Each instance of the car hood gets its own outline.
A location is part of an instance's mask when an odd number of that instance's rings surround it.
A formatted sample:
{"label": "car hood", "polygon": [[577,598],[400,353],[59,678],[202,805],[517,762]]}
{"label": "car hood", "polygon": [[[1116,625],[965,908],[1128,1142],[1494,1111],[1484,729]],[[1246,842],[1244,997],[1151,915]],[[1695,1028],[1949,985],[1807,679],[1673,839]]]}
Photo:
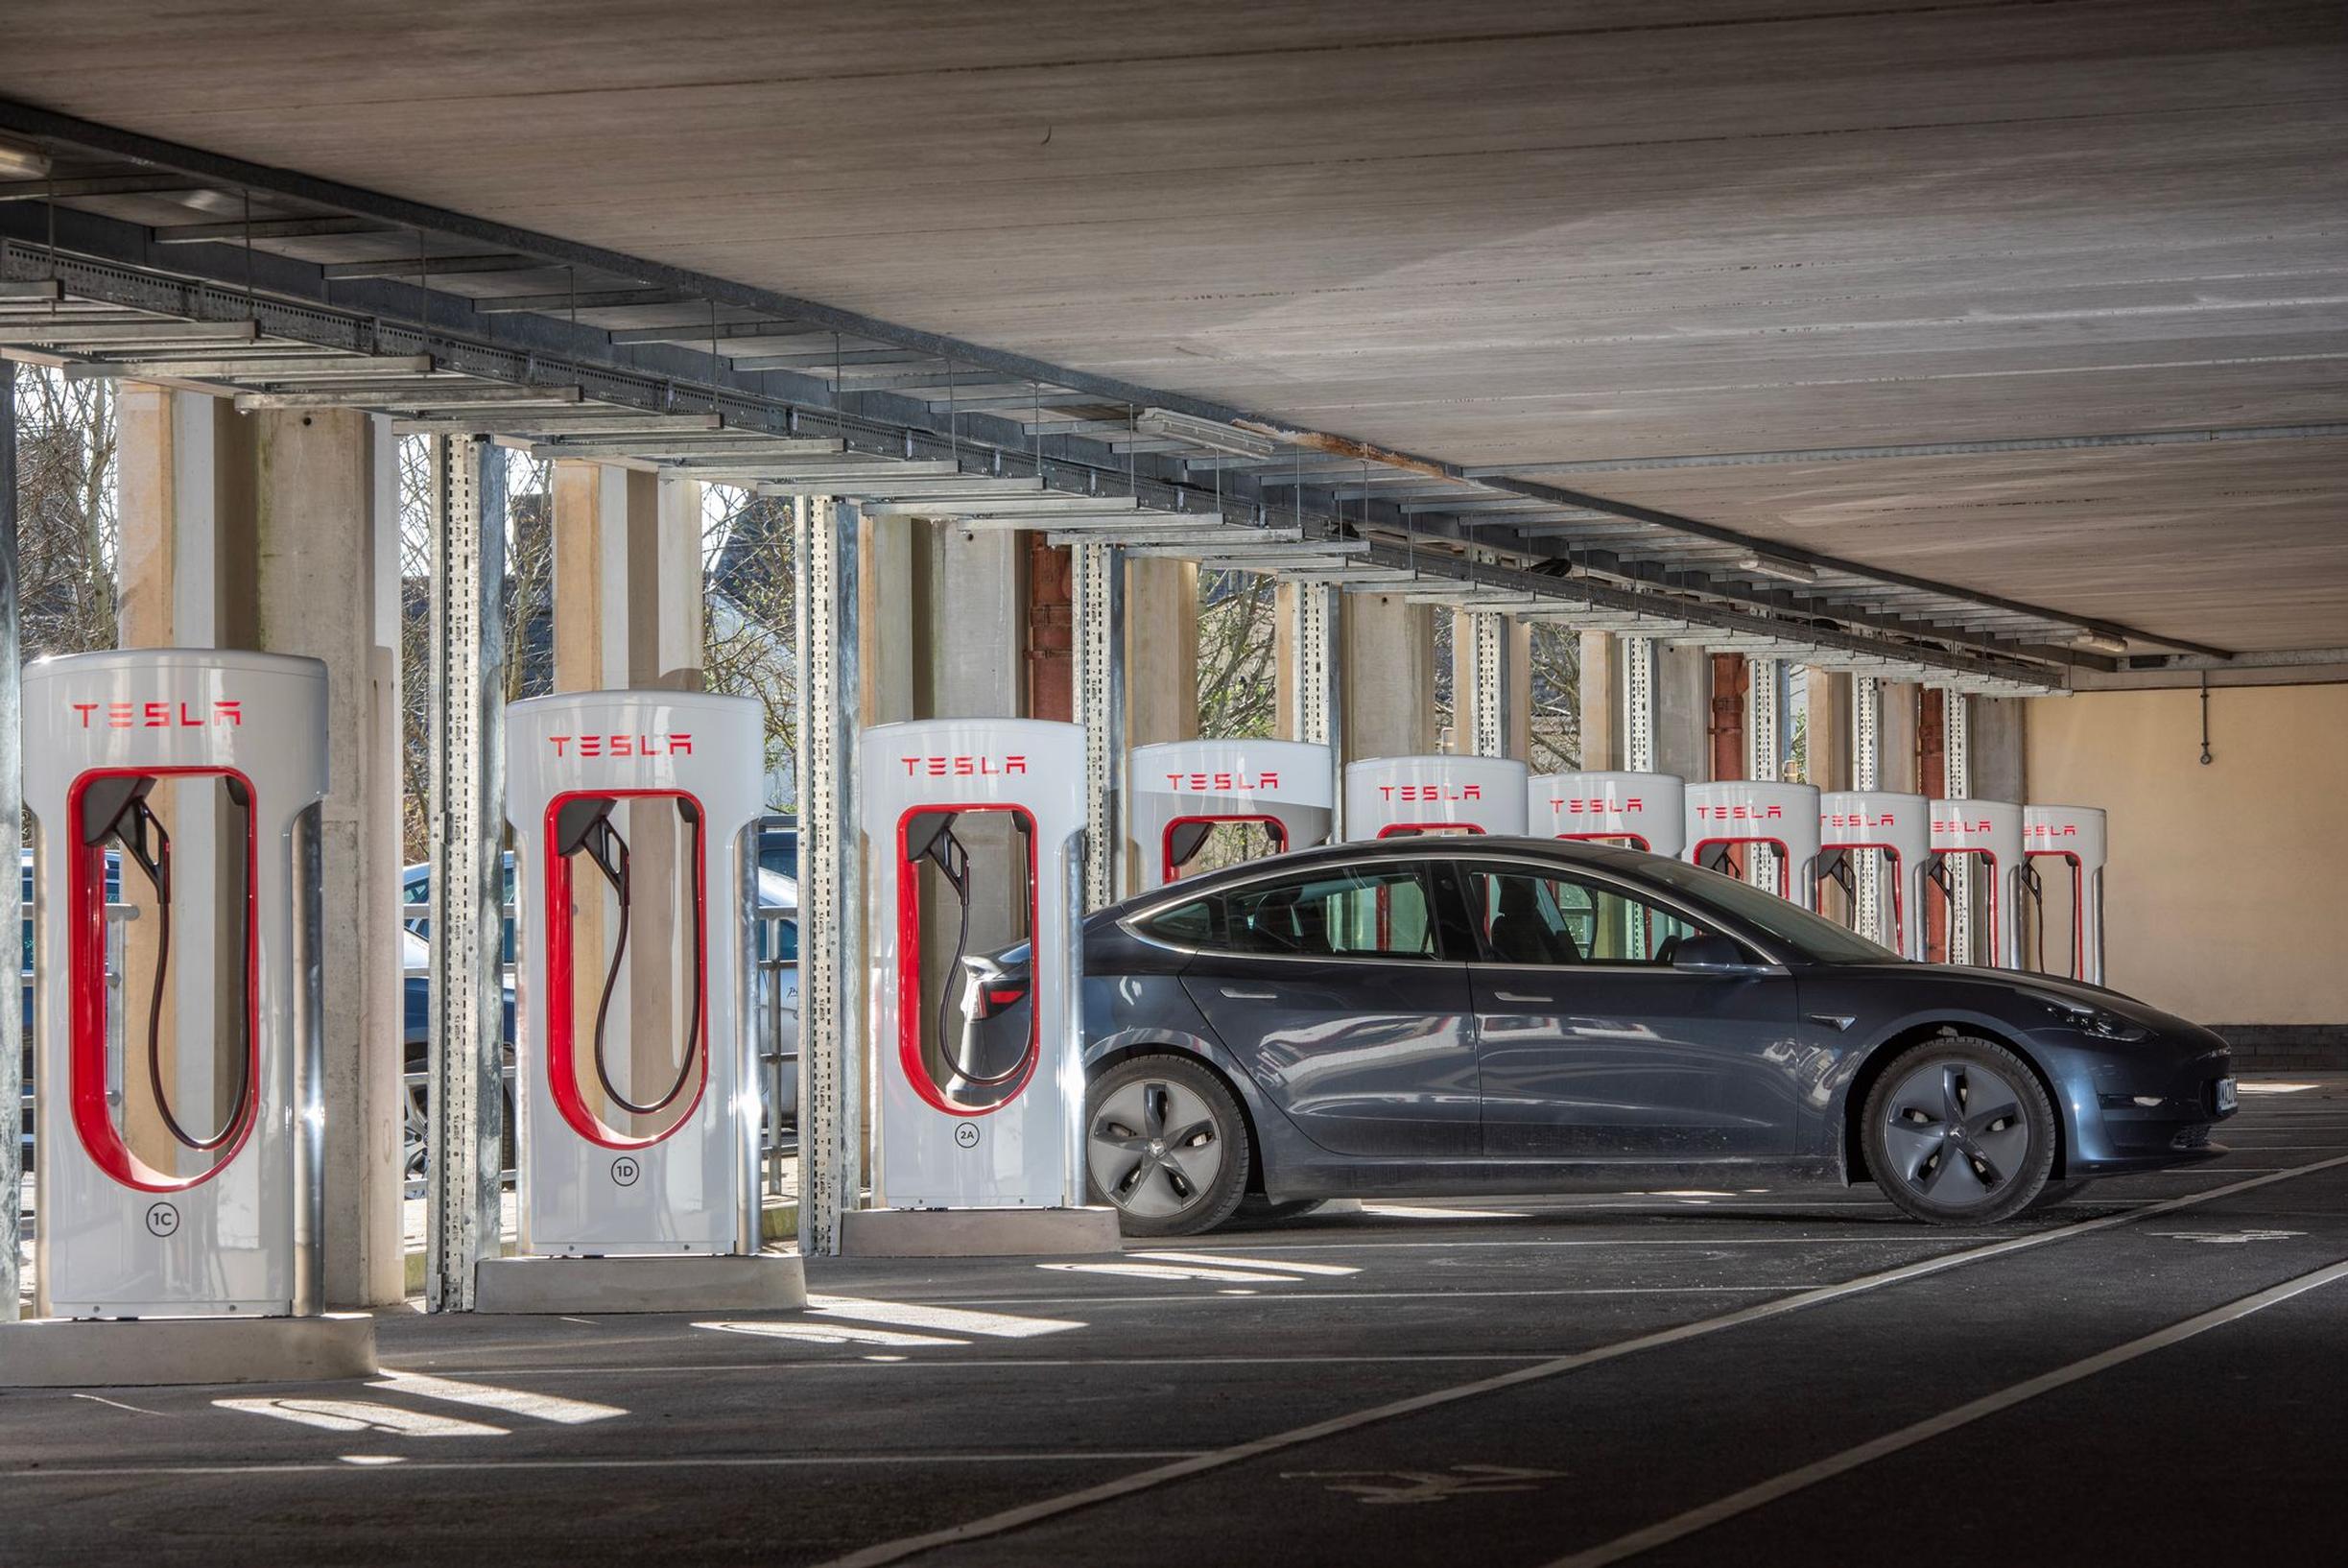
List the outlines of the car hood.
{"label": "car hood", "polygon": [[2029,995],[2051,1001],[2102,1010],[2163,1033],[2202,1032],[2201,1026],[2126,994],[2107,987],[2069,978],[1981,966],[1904,962],[1866,966],[1870,972],[1885,977],[1888,982],[1913,984],[1922,979],[1969,981],[2008,993]]}

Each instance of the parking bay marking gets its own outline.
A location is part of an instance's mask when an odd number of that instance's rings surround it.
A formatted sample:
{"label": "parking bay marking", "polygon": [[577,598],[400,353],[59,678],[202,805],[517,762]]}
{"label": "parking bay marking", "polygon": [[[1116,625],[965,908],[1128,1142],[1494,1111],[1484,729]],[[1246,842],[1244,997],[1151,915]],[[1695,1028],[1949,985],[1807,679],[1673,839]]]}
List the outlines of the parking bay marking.
{"label": "parking bay marking", "polygon": [[1549,1568],[1596,1568],[1630,1557],[1697,1532],[2060,1388],[2194,1337],[2348,1275],[2348,1262],[2341,1262],[2288,1281],[1993,1393],[1628,1534],[1555,1560]]}
{"label": "parking bay marking", "polygon": [[1231,1254],[1162,1250],[1132,1252],[1120,1262],[1045,1263],[1036,1266],[1047,1271],[1166,1280],[1190,1280],[1221,1283],[1300,1283],[1304,1277],[1351,1275],[1362,1271],[1354,1266],[1266,1260]]}
{"label": "parking bay marking", "polygon": [[1563,1479],[1566,1472],[1495,1464],[1459,1463],[1444,1471],[1399,1470],[1282,1472],[1282,1480],[1326,1480],[1330,1490],[1351,1493],[1364,1506],[1411,1506],[1439,1504],[1459,1497],[1536,1490],[1543,1482]]}
{"label": "parking bay marking", "polygon": [[501,1437],[509,1435],[505,1428],[454,1417],[435,1415],[370,1401],[301,1398],[236,1398],[212,1401],[217,1409],[273,1416],[282,1420],[342,1434],[364,1432],[424,1437]]}
{"label": "parking bay marking", "polygon": [[560,1425],[585,1424],[626,1415],[629,1412],[618,1407],[576,1399],[412,1373],[392,1372],[368,1387],[411,1394],[417,1397],[467,1405]]}
{"label": "parking bay marking", "polygon": [[819,1568],[878,1568],[945,1546],[997,1536],[1036,1523],[1370,1425],[1557,1376],[1632,1354],[1674,1344],[1965,1266],[2087,1235],[2305,1176],[2348,1165],[2348,1154],[2180,1197],[2144,1208],[2010,1238],[1968,1251],[1946,1253],[1552,1360],[1323,1420],[927,1532],[888,1541],[829,1560]]}

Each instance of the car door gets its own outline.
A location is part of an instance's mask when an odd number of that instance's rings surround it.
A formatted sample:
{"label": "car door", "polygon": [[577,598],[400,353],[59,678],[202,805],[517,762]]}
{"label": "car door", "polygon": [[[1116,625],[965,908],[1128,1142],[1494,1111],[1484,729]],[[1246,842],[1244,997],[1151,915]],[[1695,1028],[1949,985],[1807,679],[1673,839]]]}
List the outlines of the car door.
{"label": "car door", "polygon": [[1477,1066],[1466,969],[1458,946],[1464,935],[1437,905],[1434,862],[1414,856],[1272,875],[1226,890],[1211,900],[1211,921],[1181,982],[1226,1049],[1307,1137],[1336,1153],[1389,1158],[1475,1157],[1481,1149]]}
{"label": "car door", "polygon": [[1679,938],[1709,930],[1703,922],[1634,885],[1538,862],[1461,861],[1457,867],[1479,949],[1471,967],[1485,1150],[1490,1156],[1666,1161],[1789,1156],[1795,1147],[1795,983],[1782,971],[1702,972],[1675,969],[1670,960]]}

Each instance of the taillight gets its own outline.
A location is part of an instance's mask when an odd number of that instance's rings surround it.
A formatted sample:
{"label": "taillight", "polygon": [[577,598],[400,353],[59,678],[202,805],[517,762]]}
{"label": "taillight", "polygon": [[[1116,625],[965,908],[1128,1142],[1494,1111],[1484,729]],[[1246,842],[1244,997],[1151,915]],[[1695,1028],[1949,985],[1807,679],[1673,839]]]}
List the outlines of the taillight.
{"label": "taillight", "polygon": [[1022,981],[992,981],[980,987],[980,1006],[978,1016],[982,1018],[993,1017],[1015,1006],[1025,999],[1028,991],[1028,982]]}

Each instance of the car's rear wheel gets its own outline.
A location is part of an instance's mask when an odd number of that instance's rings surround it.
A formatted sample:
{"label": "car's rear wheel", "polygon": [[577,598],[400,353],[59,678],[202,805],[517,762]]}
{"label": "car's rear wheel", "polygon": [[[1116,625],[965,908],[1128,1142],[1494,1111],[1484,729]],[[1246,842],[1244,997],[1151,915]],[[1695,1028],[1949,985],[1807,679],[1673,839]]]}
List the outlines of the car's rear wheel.
{"label": "car's rear wheel", "polygon": [[1913,1218],[1936,1224],[1996,1224],[2018,1215],[2039,1199],[2050,1178],[2056,1144],[2054,1110],[2034,1074],[2013,1053],[1987,1039],[1952,1035],[1922,1042],[1895,1058],[1878,1080],[1862,1110],[1862,1132],[1870,1172],[1890,1201]]}
{"label": "car's rear wheel", "polygon": [[1159,1055],[1127,1059],[1101,1075],[1089,1087],[1085,1151],[1089,1180],[1097,1199],[1117,1208],[1123,1232],[1139,1236],[1183,1236],[1210,1230],[1229,1218],[1245,1195],[1252,1156],[1244,1120],[1231,1091],[1209,1070],[1178,1056]]}

